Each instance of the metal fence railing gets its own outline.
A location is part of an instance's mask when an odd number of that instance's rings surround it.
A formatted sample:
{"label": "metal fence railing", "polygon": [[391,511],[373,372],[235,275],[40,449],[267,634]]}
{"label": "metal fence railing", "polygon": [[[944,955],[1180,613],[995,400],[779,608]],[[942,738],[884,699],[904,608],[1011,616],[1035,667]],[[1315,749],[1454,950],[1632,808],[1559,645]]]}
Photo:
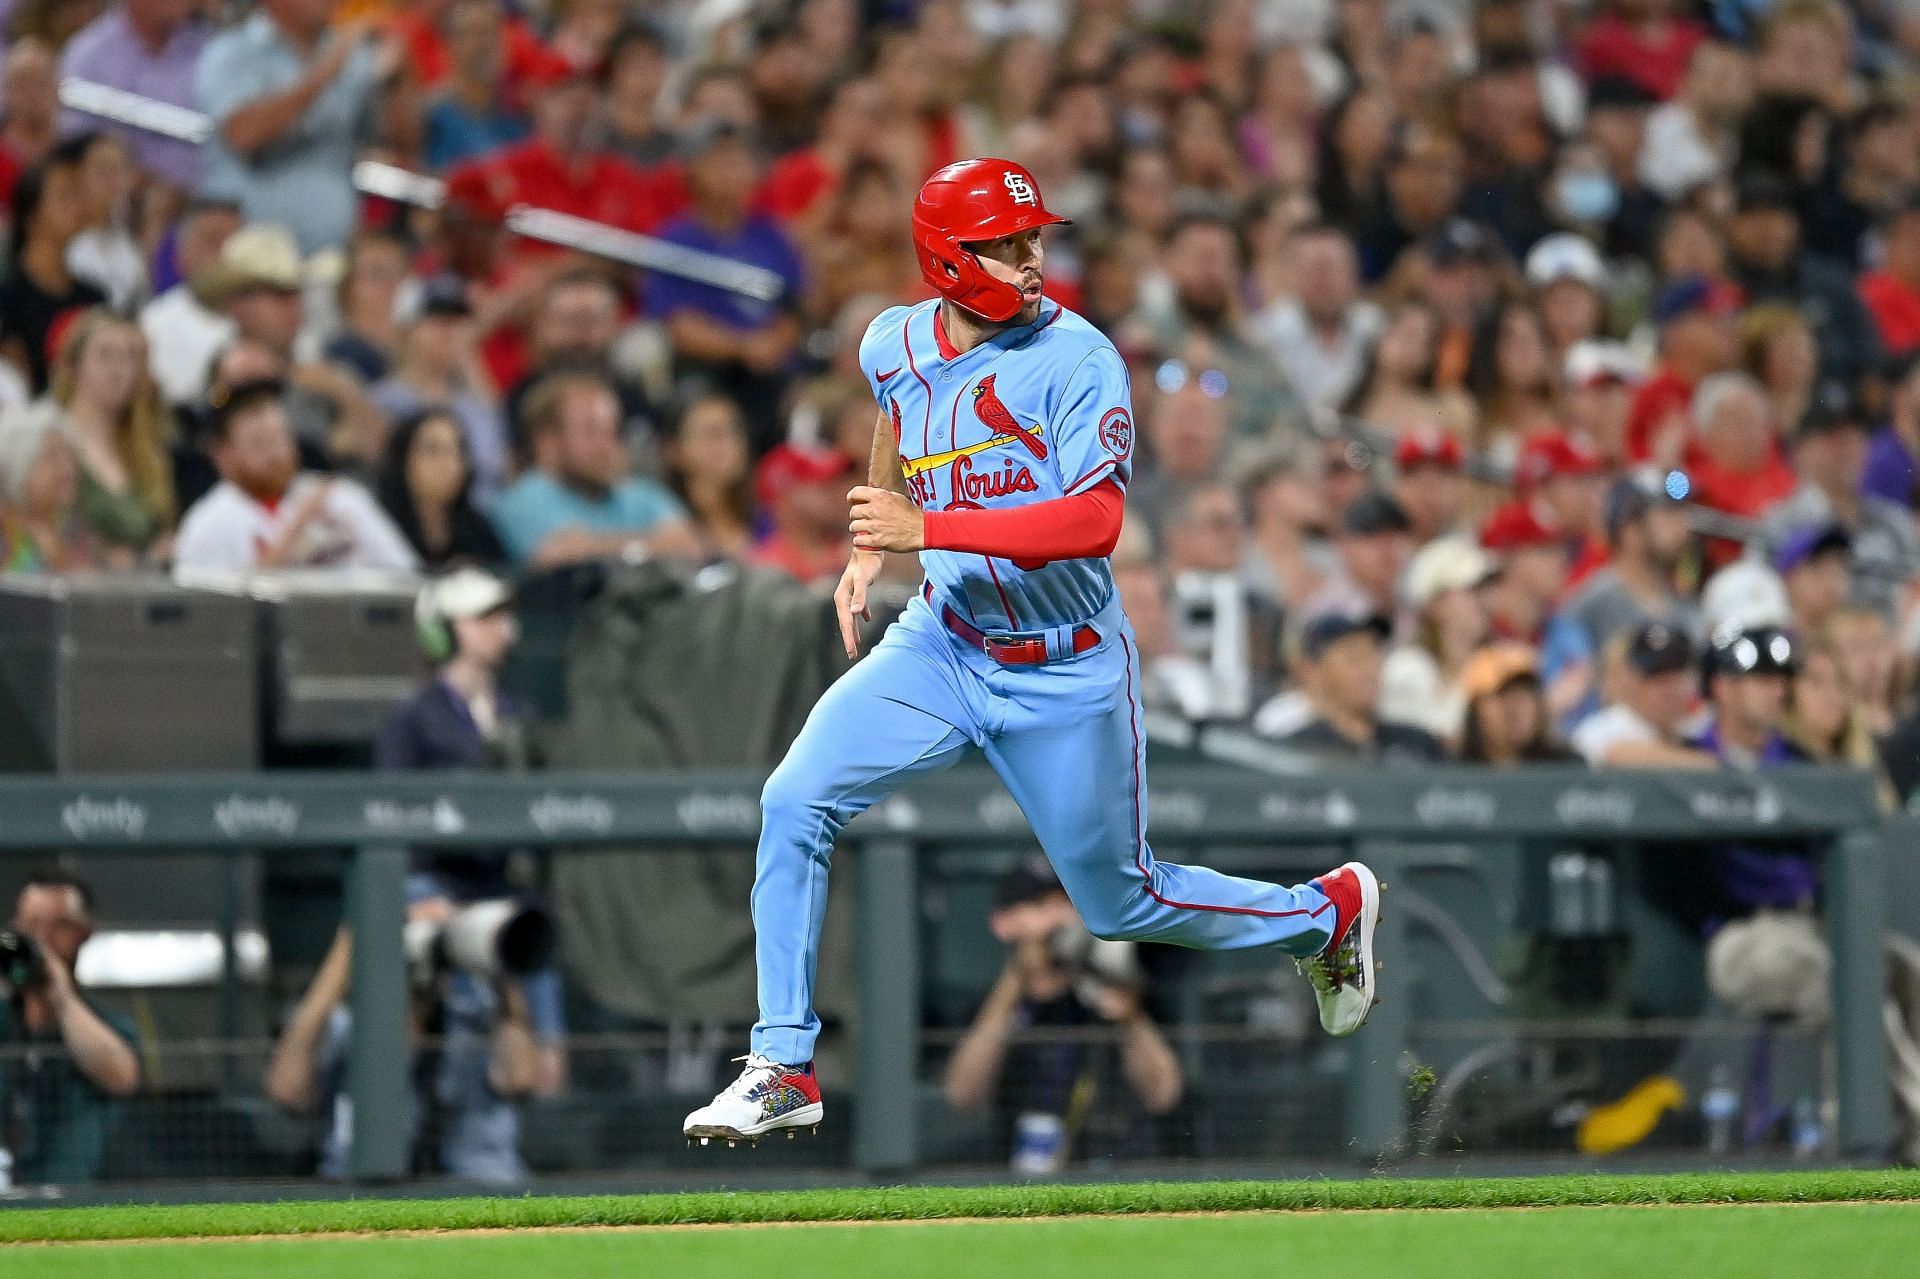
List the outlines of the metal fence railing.
{"label": "metal fence railing", "polygon": [[[1152,837],[1161,856],[1296,880],[1351,855],[1369,860],[1393,886],[1378,945],[1393,965],[1391,995],[1355,1040],[1325,1040],[1284,958],[1181,954],[1154,1007],[1190,1083],[1180,1111],[1157,1133],[1121,1108],[1091,1118],[1116,1158],[1347,1162],[1565,1148],[1566,1101],[1636,1079],[1650,1054],[1696,1095],[1742,1063],[1757,1029],[1719,1018],[1535,996],[1511,950],[1537,929],[1525,916],[1526,887],[1555,854],[1685,858],[1726,839],[1802,844],[1823,855],[1835,1018],[1826,1042],[1774,1045],[1788,1079],[1782,1105],[1804,1090],[1823,1107],[1822,1153],[1866,1159],[1885,1150],[1891,1127],[1880,1003],[1887,878],[1905,849],[1886,846],[1870,780],[1841,770],[1625,775],[1554,769],[1499,774],[1466,769],[1254,777],[1217,765],[1157,767],[1150,803]],[[343,1068],[354,1180],[409,1176],[415,1052],[402,930],[409,843],[446,848],[689,849],[743,857],[756,836],[758,777],[732,774],[371,776],[342,774],[12,779],[0,780],[0,856],[222,854],[274,864],[336,849],[347,859],[343,911],[356,939],[348,1005],[356,1028]],[[874,1174],[1005,1159],[1006,1132],[946,1114],[938,1075],[999,962],[981,920],[993,878],[1031,846],[1022,818],[990,774],[963,768],[913,788],[852,824],[843,841],[855,886],[856,987],[850,1051],[826,1083],[852,1118],[819,1143],[782,1144],[756,1167],[846,1166]],[[271,1112],[260,1097],[265,1038],[179,1040],[159,1018],[169,1095],[125,1102],[110,1177],[298,1176],[311,1169],[312,1131]],[[523,1107],[528,1163],[535,1172],[705,1167],[677,1141],[678,1117],[698,1092],[666,1030],[657,1027],[576,1034],[567,1093]],[[691,1053],[715,1077],[739,1043],[733,1029]],[[1706,1149],[1702,1134],[1682,1123],[1673,1140]],[[1581,961],[1603,968],[1623,959],[1600,947]]]}

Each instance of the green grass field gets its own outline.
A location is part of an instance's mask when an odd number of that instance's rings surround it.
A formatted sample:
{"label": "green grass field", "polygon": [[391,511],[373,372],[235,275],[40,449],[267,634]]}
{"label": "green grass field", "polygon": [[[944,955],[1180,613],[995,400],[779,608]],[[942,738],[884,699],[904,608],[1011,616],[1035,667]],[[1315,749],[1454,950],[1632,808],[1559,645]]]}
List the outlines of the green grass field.
{"label": "green grass field", "polygon": [[621,1197],[369,1201],[0,1212],[0,1244],[0,1268],[6,1279],[153,1277],[157,1279],[377,1279],[421,1275],[484,1279],[530,1276],[769,1276],[880,1279],[957,1275],[1020,1279],[1030,1276],[1171,1277],[1197,1273],[1399,1275],[1452,1279],[1513,1275],[1579,1279],[1876,1278],[1920,1274],[1920,1173],[1820,1172],[1801,1174],[937,1188]]}

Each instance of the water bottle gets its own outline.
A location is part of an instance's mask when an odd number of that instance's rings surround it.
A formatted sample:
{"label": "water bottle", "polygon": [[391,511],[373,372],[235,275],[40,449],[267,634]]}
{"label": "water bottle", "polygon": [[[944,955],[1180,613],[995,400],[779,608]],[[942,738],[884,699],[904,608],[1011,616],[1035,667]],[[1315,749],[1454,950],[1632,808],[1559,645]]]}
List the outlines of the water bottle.
{"label": "water bottle", "polygon": [[1068,1144],[1065,1123],[1061,1116],[1044,1112],[1026,1112],[1016,1119],[1011,1163],[1014,1171],[1027,1176],[1048,1176],[1060,1171],[1065,1164]]}
{"label": "water bottle", "polygon": [[1724,1156],[1731,1153],[1740,1105],[1738,1093],[1733,1086],[1729,1069],[1723,1065],[1716,1065],[1712,1069],[1708,1086],[1699,1105],[1706,1124],[1706,1152],[1712,1156]]}
{"label": "water bottle", "polygon": [[1810,1094],[1802,1091],[1797,1098],[1792,1109],[1791,1124],[1791,1140],[1793,1155],[1798,1159],[1811,1159],[1820,1153],[1824,1142],[1824,1129],[1817,1103]]}
{"label": "water bottle", "polygon": [[1577,938],[1591,935],[1592,929],[1588,916],[1587,857],[1580,852],[1562,852],[1552,857],[1549,863],[1549,932],[1555,938]]}
{"label": "water bottle", "polygon": [[1607,858],[1595,856],[1587,859],[1584,879],[1586,891],[1586,920],[1594,937],[1612,937],[1616,925],[1613,869]]}

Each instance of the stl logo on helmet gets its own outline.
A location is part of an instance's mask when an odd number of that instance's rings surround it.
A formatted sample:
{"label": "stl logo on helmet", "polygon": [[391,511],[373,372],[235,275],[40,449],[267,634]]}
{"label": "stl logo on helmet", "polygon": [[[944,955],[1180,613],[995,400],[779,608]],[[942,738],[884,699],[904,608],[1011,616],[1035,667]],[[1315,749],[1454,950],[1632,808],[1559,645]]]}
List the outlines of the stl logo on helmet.
{"label": "stl logo on helmet", "polygon": [[1035,188],[1023,173],[1009,171],[1002,176],[1004,184],[1015,204],[1037,206],[1039,201],[1038,194]]}

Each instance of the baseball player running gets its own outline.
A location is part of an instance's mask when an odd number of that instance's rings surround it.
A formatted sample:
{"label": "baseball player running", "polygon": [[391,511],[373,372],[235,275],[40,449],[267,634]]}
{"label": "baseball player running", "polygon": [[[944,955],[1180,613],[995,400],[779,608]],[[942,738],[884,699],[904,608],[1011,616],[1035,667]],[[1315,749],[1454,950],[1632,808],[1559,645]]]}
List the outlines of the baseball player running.
{"label": "baseball player running", "polygon": [[755,1140],[777,1129],[816,1128],[825,1113],[811,1062],[819,1026],[812,999],[831,852],[838,832],[853,818],[910,780],[980,750],[1019,804],[1087,927],[1098,936],[1216,949],[1274,946],[1292,956],[1313,985],[1324,1029],[1345,1036],[1363,1025],[1377,997],[1372,949],[1381,887],[1369,867],[1353,861],[1304,885],[1286,887],[1158,861],[1147,844],[1138,644],[1117,600],[1108,560],[1119,535],[1134,438],[1127,369],[1112,344],[1084,319],[1044,297],[1042,228],[1068,220],[1048,212],[1031,173],[1004,159],[970,159],[937,171],[917,194],[911,229],[922,273],[937,299],[884,311],[868,328],[858,356],[881,409],[866,483],[848,493],[854,549],[834,598],[849,658],[884,553],[921,553],[925,584],[871,653],[825,693],[764,790],[752,909],[757,938],[759,1016],[740,1077],[684,1120],[688,1139]]}

